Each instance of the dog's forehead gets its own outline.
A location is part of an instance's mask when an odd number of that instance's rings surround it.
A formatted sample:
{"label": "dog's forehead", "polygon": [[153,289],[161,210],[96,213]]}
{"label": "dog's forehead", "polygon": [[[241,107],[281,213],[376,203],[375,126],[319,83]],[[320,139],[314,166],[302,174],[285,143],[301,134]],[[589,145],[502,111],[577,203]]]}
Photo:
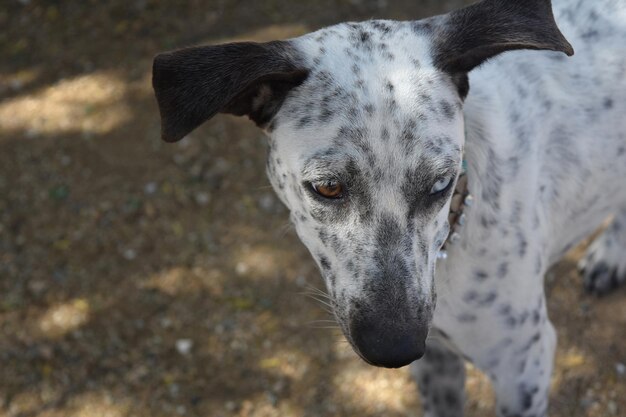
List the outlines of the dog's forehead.
{"label": "dog's forehead", "polygon": [[296,45],[304,55],[310,72],[305,82],[288,97],[272,125],[272,132],[279,142],[279,146],[297,154],[297,158],[304,163],[317,159],[346,163],[346,159],[357,165],[376,166],[380,173],[397,173],[397,167],[412,168],[441,165],[458,156],[462,139],[461,101],[449,76],[435,68],[429,55],[429,39],[409,22],[370,21],[361,23],[345,23],[315,32],[298,39]]}
{"label": "dog's forehead", "polygon": [[367,66],[389,68],[398,67],[398,62],[402,63],[406,59],[416,67],[432,62],[431,49],[431,40],[428,32],[423,30],[418,22],[402,22],[386,20],[372,20],[358,23],[351,22],[343,23],[324,28],[296,39],[296,46],[308,56],[313,67],[321,65],[329,67],[344,66],[349,61],[353,64],[361,65],[365,70]]}

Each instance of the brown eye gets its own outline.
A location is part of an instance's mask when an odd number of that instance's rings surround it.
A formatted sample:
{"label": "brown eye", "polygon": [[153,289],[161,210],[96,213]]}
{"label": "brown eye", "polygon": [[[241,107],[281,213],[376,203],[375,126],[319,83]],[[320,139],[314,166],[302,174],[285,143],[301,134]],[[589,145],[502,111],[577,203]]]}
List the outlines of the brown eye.
{"label": "brown eye", "polygon": [[337,181],[331,180],[326,181],[322,181],[311,183],[311,186],[314,191],[321,196],[330,199],[340,199],[343,195],[343,188],[341,184]]}

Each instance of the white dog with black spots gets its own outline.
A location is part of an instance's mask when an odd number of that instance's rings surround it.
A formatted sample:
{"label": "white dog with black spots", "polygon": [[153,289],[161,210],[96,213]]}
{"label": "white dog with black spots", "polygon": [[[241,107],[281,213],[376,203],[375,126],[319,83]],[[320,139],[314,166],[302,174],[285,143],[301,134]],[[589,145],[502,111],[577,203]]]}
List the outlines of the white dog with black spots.
{"label": "white dog with black spots", "polygon": [[[543,282],[546,270],[568,250],[613,214],[612,224],[593,242],[583,263],[584,286],[591,292],[604,293],[626,281],[626,0],[555,0],[553,9],[550,0],[487,0],[468,7],[428,19],[401,22],[376,20],[335,25],[291,40],[265,43],[248,42],[188,48],[156,56],[152,80],[161,112],[163,139],[176,141],[219,112],[246,115],[267,132],[270,146],[267,171],[274,189],[289,210],[298,234],[320,267],[337,321],[356,353],[372,365],[390,367],[412,366],[428,417],[460,417],[464,410],[464,360],[470,360],[493,380],[499,417],[546,417],[557,334],[547,316]],[[467,182],[474,204],[465,207],[454,245],[449,242],[451,199],[465,160],[467,165]],[[437,259],[444,244],[448,259]]]}

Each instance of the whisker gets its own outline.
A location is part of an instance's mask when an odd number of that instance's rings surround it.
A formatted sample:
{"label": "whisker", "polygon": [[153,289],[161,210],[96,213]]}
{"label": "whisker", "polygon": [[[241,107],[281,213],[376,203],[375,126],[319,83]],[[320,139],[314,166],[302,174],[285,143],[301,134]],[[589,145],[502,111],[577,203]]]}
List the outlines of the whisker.
{"label": "whisker", "polygon": [[311,294],[306,294],[306,293],[302,295],[304,295],[310,298],[331,309],[331,312],[333,308],[334,310],[334,305],[329,302],[328,301],[321,298],[319,298],[315,295]]}
{"label": "whisker", "polygon": [[307,325],[312,327],[321,328],[331,328],[340,329],[340,327],[336,321],[334,320],[313,320],[309,322],[308,321]]}
{"label": "whisker", "polygon": [[293,229],[293,225],[290,222],[285,224],[279,228],[279,237],[281,238],[285,237],[287,233],[291,231]]}
{"label": "whisker", "polygon": [[332,297],[326,292],[308,283],[306,283],[306,289],[318,295],[328,299],[332,301]]}
{"label": "whisker", "polygon": [[334,305],[334,301],[331,297],[325,296],[321,294],[304,291],[297,294],[301,295],[318,300],[322,300],[324,302],[329,304]]}
{"label": "whisker", "polygon": [[336,330],[340,330],[342,329],[338,326],[322,326],[308,325],[307,327],[315,329],[329,329]]}

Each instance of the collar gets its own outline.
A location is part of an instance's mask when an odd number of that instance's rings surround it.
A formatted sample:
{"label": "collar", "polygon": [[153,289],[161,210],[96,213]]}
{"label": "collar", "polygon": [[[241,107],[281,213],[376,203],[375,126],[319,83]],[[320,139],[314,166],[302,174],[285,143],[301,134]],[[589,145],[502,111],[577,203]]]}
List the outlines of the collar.
{"label": "collar", "polygon": [[462,163],[462,168],[453,193],[450,206],[450,211],[448,216],[448,220],[450,227],[450,231],[446,240],[437,254],[437,259],[445,260],[448,256],[448,248],[460,239],[460,228],[464,225],[466,217],[464,211],[465,207],[470,207],[473,202],[473,198],[468,189],[467,168],[467,163],[465,158]]}

